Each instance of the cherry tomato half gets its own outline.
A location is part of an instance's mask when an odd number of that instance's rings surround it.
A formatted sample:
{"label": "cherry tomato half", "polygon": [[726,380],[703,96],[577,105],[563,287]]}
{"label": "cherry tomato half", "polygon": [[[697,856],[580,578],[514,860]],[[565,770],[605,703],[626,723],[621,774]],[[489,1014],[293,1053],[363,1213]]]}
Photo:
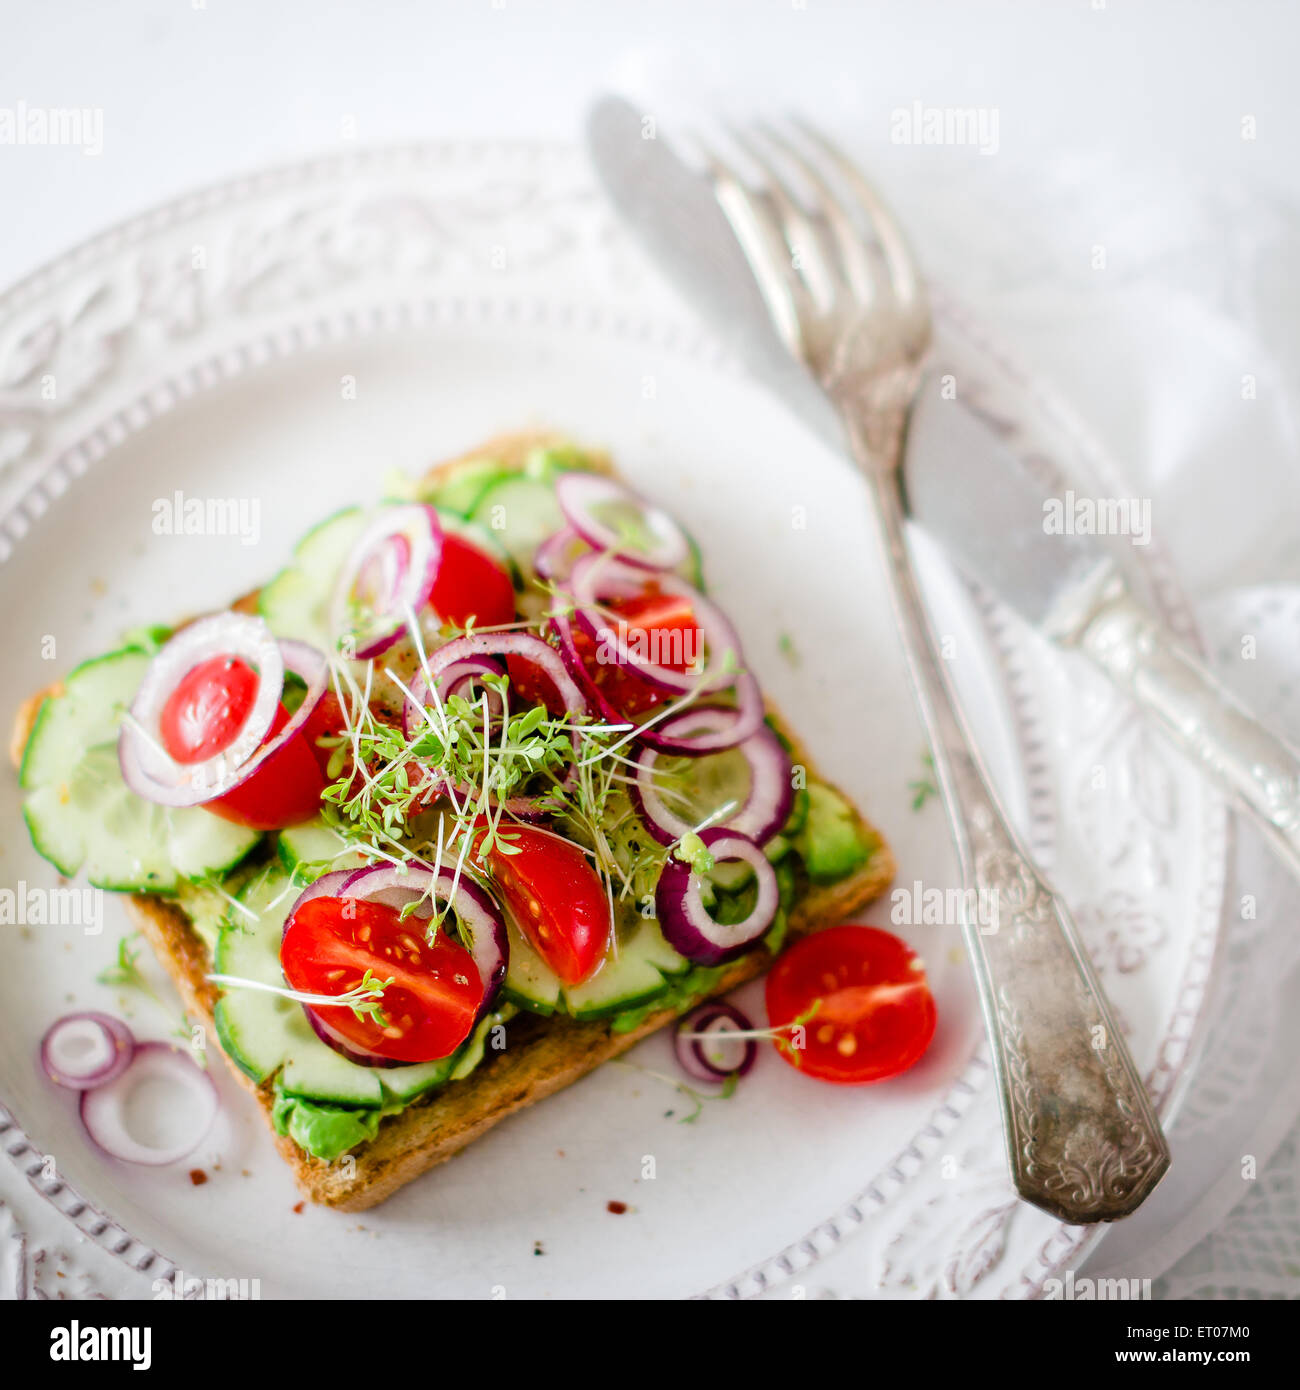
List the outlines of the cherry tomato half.
{"label": "cherry tomato half", "polygon": [[438,566],[429,602],[433,610],[443,621],[460,628],[466,627],[472,617],[478,629],[513,623],[516,613],[514,588],[509,574],[497,560],[465,538],[452,532],[443,532]]}
{"label": "cherry tomato half", "polygon": [[495,847],[485,856],[488,869],[498,892],[522,932],[550,969],[566,984],[578,984],[593,973],[606,954],[611,927],[609,900],[600,878],[580,846],[551,832],[513,823],[502,830],[514,854]]}
{"label": "cherry tomato half", "polygon": [[805,1046],[799,1049],[780,1042],[776,1050],[788,1062],[811,1077],[839,1084],[861,1084],[895,1077],[918,1061],[929,1045],[936,1027],[936,1010],[921,959],[899,937],[871,927],[848,925],[822,930],[800,940],[783,953],[766,979],[766,1003],[771,1026],[784,1027],[803,1017],[820,1001],[805,1025]]}
{"label": "cherry tomato half", "polygon": [[290,987],[314,994],[341,995],[359,986],[368,969],[381,982],[393,978],[379,1002],[383,1020],[365,1014],[360,1019],[346,1006],[321,1008],[320,1015],[346,1043],[396,1062],[419,1063],[450,1055],[470,1034],[484,999],[484,986],[470,951],[441,929],[430,946],[423,923],[414,917],[403,920],[395,907],[345,898],[319,897],[303,903],[289,920],[281,944],[281,964]]}
{"label": "cherry tomato half", "polygon": [[176,762],[187,765],[202,762],[224,751],[235,740],[256,699],[259,683],[258,673],[239,657],[218,655],[207,659],[186,672],[166,701],[160,715],[160,733],[165,750]]}
{"label": "cherry tomato half", "polygon": [[[638,645],[650,662],[680,672],[687,670],[697,653],[701,635],[687,596],[661,593],[652,582],[640,596],[612,600],[607,605],[623,625],[628,646]],[[573,628],[575,646],[593,685],[619,714],[630,717],[649,712],[670,698],[670,694],[642,679],[630,668],[601,658],[602,654],[595,640],[576,624]]]}
{"label": "cherry tomato half", "polygon": [[[215,756],[232,744],[256,698],[259,675],[237,656],[218,656],[205,660],[187,672],[165,702],[160,717],[160,733],[166,752],[180,764],[193,764]],[[264,760],[252,775],[220,797],[203,804],[218,817],[259,830],[276,830],[317,815],[326,777],[313,740],[324,730],[322,709],[317,708],[300,733]],[[282,704],[277,709],[264,744],[277,737],[291,718]]]}

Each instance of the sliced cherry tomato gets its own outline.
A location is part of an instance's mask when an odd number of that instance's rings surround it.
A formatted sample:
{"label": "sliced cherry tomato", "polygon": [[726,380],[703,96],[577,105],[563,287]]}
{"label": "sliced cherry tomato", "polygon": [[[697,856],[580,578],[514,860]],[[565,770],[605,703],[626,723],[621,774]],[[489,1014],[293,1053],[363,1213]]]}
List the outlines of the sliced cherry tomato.
{"label": "sliced cherry tomato", "polygon": [[[302,729],[263,761],[249,777],[223,795],[204,804],[206,809],[223,819],[258,830],[278,830],[314,817],[320,811],[320,795],[327,783],[316,749]],[[291,717],[282,705],[277,711],[266,741],[276,738]]]}
{"label": "sliced cherry tomato", "polygon": [[[701,635],[687,596],[662,593],[653,581],[641,595],[613,600],[607,605],[624,624],[628,645],[639,644],[649,660],[671,670],[686,671],[697,654]],[[574,645],[593,685],[619,714],[632,717],[651,711],[672,695],[640,678],[632,669],[601,658],[603,653],[585,630],[573,624]]]}
{"label": "sliced cherry tomato", "polygon": [[[160,734],[167,753],[179,763],[193,764],[218,755],[232,744],[256,699],[259,675],[245,662],[235,656],[215,656],[188,671],[164,704],[160,717]],[[324,767],[314,742],[329,715],[318,708],[307,722],[302,732],[265,760],[249,778],[220,797],[205,803],[206,809],[223,819],[259,830],[274,830],[308,819],[319,812],[319,796],[325,785]],[[278,736],[291,717],[282,704],[277,709],[263,745]]]}
{"label": "sliced cherry tomato", "polygon": [[602,961],[608,948],[611,926],[609,900],[600,878],[580,846],[554,833],[513,823],[502,830],[514,854],[495,847],[486,856],[488,870],[515,922],[550,969],[566,984],[576,984],[588,978]]}
{"label": "sliced cherry tomato", "polygon": [[160,733],[166,751],[177,763],[192,764],[204,761],[227,749],[238,735],[256,699],[259,682],[258,673],[240,658],[233,656],[214,656],[198,664],[186,673],[166,701],[160,714]]}
{"label": "sliced cherry tomato", "polygon": [[464,629],[472,617],[478,629],[513,623],[516,613],[514,589],[509,574],[497,560],[463,537],[451,532],[444,532],[438,566],[429,602],[435,613],[446,622]]}
{"label": "sliced cherry tomato", "polygon": [[795,943],[779,958],[766,980],[766,1004],[772,1027],[786,1027],[816,1008],[805,1024],[805,1047],[797,1048],[780,1041],[776,1049],[787,1062],[814,1078],[841,1084],[860,1084],[888,1079],[910,1068],[928,1048],[936,1027],[936,1011],[922,961],[904,942],[890,933],[870,927],[846,925],[819,931]]}
{"label": "sliced cherry tomato", "polygon": [[441,929],[430,946],[422,922],[414,918],[402,919],[397,909],[385,904],[322,896],[303,903],[288,920],[281,945],[281,964],[290,987],[314,994],[341,995],[360,985],[368,969],[380,982],[392,978],[381,999],[382,1021],[369,1014],[358,1018],[348,1006],[322,1008],[319,1015],[345,1042],[393,1061],[417,1063],[448,1056],[469,1036],[484,1000],[484,986],[470,951]]}

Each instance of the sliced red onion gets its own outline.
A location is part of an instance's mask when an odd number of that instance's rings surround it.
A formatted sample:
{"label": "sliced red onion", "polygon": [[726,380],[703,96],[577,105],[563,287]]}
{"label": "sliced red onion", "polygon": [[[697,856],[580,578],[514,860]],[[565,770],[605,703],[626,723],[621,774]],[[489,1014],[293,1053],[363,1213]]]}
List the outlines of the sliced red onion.
{"label": "sliced red onion", "polygon": [[758,894],[750,915],[737,924],[722,924],[709,914],[701,895],[701,879],[688,864],[671,857],[662,870],[656,889],[656,912],[664,937],[679,953],[701,964],[714,965],[739,955],[769,928],[779,907],[779,891],[775,872],[760,847],[747,837],[728,829],[707,829],[699,836],[718,862],[746,862],[754,872]]}
{"label": "sliced red onion", "polygon": [[320,1010],[304,1005],[303,1010],[309,1025],[320,1040],[337,1053],[357,1065],[375,1068],[395,1068],[413,1064],[390,1058],[360,1046],[353,1040],[346,1038],[326,1020],[327,1010]]}
{"label": "sliced red onion", "polygon": [[343,892],[344,885],[359,871],[354,868],[331,871],[316,879],[301,892],[286,915],[282,933],[282,942],[292,919],[299,908],[305,903],[319,897],[341,897],[346,896]]}
{"label": "sliced red onion", "polygon": [[[750,789],[744,804],[714,824],[743,834],[763,846],[787,822],[794,799],[789,755],[773,731],[763,725],[733,749],[747,760],[750,776]],[[644,745],[637,754],[635,777],[630,790],[634,804],[650,832],[662,844],[673,844],[694,827],[669,808],[656,777],[661,751]],[[704,706],[689,708],[655,726],[660,736],[673,741],[699,731],[713,733],[735,727],[736,711],[728,707]]]}
{"label": "sliced red onion", "polygon": [[[753,1066],[757,1056],[757,1041],[751,1037],[727,1040],[729,1033],[754,1031],[754,1025],[738,1008],[724,1001],[711,1001],[700,1006],[681,1019],[675,1029],[674,1046],[677,1057],[684,1070],[695,1079],[714,1082],[745,1076]],[[708,1039],[692,1036],[694,1034],[710,1034]]]}
{"label": "sliced red onion", "polygon": [[[660,752],[690,756],[697,756],[733,747],[756,732],[764,724],[765,710],[760,688],[755,678],[746,671],[735,678],[736,706],[708,706],[719,711],[717,727],[708,732],[685,737],[663,731],[673,716],[654,722],[647,721],[636,735],[641,743]],[[565,606],[558,598],[550,615],[550,624],[566,667],[577,683],[582,686],[595,713],[603,721],[614,724],[628,722],[625,716],[611,704],[589,674],[576,645],[571,615],[564,611]],[[724,720],[722,710],[733,716],[730,721]]]}
{"label": "sliced red onion", "polygon": [[[152,680],[155,668],[172,646],[171,642],[155,657],[132,707],[133,720],[124,722],[119,737],[119,763],[125,783],[140,796],[159,804],[178,807],[199,805],[221,797],[246,781],[296,738],[323,698],[330,678],[325,655],[304,642],[270,638],[275,657],[267,661],[275,675],[269,677],[266,666],[259,666],[259,686],[254,708],[258,709],[269,694],[272,720],[281,700],[285,669],[302,678],[307,688],[297,709],[275,737],[262,743],[272,721],[268,719],[257,742],[246,737],[252,721],[252,714],[234,742],[220,754],[200,764],[182,764],[168,757],[162,745],[159,724],[160,711],[176,682],[199,661],[229,652],[229,647],[200,647],[179,672],[170,660],[161,670],[172,679],[160,697],[161,682]],[[261,627],[270,635],[261,619],[230,615]],[[215,640],[229,630],[224,627],[211,633]],[[173,642],[200,625],[195,623]]]}
{"label": "sliced red onion", "polygon": [[[81,1093],[80,1114],[88,1134],[100,1149],[115,1158],[143,1165],[162,1166],[186,1157],[202,1140],[210,1128],[218,1109],[218,1093],[210,1076],[196,1064],[186,1049],[163,1041],[138,1044],[127,1068],[112,1081]],[[167,1146],[148,1144],[132,1133],[132,1097],[140,1086],[159,1081],[169,1083],[189,1100],[196,1109],[191,1133]],[[166,1107],[173,1116],[178,1108],[174,1101]]]}
{"label": "sliced red onion", "polygon": [[[718,711],[716,727],[709,731],[685,736],[667,729],[673,717],[646,726],[637,735],[642,744],[659,752],[688,756],[700,756],[734,747],[764,728],[765,708],[760,688],[755,678],[746,671],[735,680],[736,706],[709,706]],[[723,718],[724,713],[732,716],[729,721]]]}
{"label": "sliced red onion", "polygon": [[605,697],[591,677],[584,664],[576,646],[571,615],[565,610],[567,606],[557,599],[553,605],[549,619],[551,629],[557,638],[560,654],[566,669],[574,681],[584,692],[591,707],[602,721],[609,723],[626,723],[623,716]]}
{"label": "sliced red onion", "polygon": [[[331,609],[331,627],[340,641],[350,637],[356,642],[355,655],[362,660],[377,656],[394,644],[406,626],[408,613],[419,613],[429,600],[441,555],[442,530],[435,507],[411,502],[385,507],[361,535],[339,574]],[[353,624],[358,609],[364,621],[359,631]]]}
{"label": "sliced red onion", "polygon": [[590,552],[590,545],[570,526],[565,526],[540,543],[534,555],[533,567],[537,575],[544,580],[559,581],[566,579],[571,572],[574,563],[582,556]]}
{"label": "sliced red onion", "polygon": [[[283,692],[284,662],[280,646],[263,619],[233,612],[225,612],[193,622],[170,639],[152,659],[130,707],[130,717],[123,722],[119,738],[119,759],[125,781],[139,794],[162,804],[181,806],[200,804],[234,785],[240,767],[256,753],[271,728]],[[244,660],[259,675],[256,695],[247,716],[230,744],[212,757],[196,763],[178,763],[164,748],[160,724],[163,709],[185,675],[204,662],[219,656]]]}
{"label": "sliced red onion", "polygon": [[[404,708],[404,725],[409,737],[414,730],[427,721],[424,698],[431,676],[436,687],[440,685],[444,674],[454,666],[471,659],[498,656],[517,656],[538,668],[553,685],[567,715],[577,718],[590,714],[588,697],[569,672],[560,653],[541,638],[529,633],[472,633],[453,640],[429,655],[426,674],[422,671],[412,692],[418,702],[408,699]],[[504,807],[509,814],[525,819],[545,814],[545,794],[540,797],[508,797]],[[580,747],[579,735],[575,733],[570,736],[576,756],[565,778],[566,786],[577,776],[577,754]],[[469,788],[443,781],[443,785],[463,799],[472,795]],[[436,774],[441,770],[431,763],[430,770]]]}
{"label": "sliced red onion", "polygon": [[575,620],[597,643],[598,654],[613,665],[624,667],[658,688],[680,694],[690,692],[715,693],[734,685],[743,653],[739,637],[721,609],[678,575],[657,572],[653,578],[661,593],[687,597],[710,660],[703,671],[692,668],[682,671],[655,661],[637,649],[600,608],[606,601],[637,596],[646,590],[646,572],[607,554],[594,554],[580,558],[574,565],[568,584],[576,607]]}
{"label": "sliced red onion", "polygon": [[[571,527],[595,549],[615,553],[632,564],[648,569],[672,570],[689,556],[689,543],[672,517],[614,480],[596,474],[573,471],[560,474],[555,483],[556,498]],[[637,545],[600,515],[601,508],[630,510],[649,545]]]}
{"label": "sliced red onion", "polygon": [[129,1064],[135,1048],[135,1039],[125,1023],[105,1013],[87,1011],[67,1015],[55,1022],[46,1032],[40,1046],[41,1066],[48,1078],[57,1085],[80,1091],[103,1085],[119,1076]]}
{"label": "sliced red onion", "polygon": [[[503,676],[506,672],[503,664],[487,656],[469,655],[453,661],[439,669],[435,677],[435,688],[440,699],[444,702],[451,696],[459,696],[474,704],[483,694],[487,697],[489,717],[498,720],[504,712],[502,699],[497,691],[483,688],[481,678],[485,675]],[[422,669],[411,686],[411,693],[416,699],[406,699],[404,707],[404,733],[412,739],[420,729],[429,726],[425,707],[430,703],[428,681]]]}

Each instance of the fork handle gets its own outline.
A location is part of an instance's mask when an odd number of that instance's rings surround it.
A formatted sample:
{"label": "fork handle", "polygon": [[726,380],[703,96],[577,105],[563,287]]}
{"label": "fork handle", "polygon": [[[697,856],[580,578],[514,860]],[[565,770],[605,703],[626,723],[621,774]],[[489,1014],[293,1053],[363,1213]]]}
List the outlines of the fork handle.
{"label": "fork handle", "polygon": [[1061,637],[1068,644],[1077,644],[1115,684],[1130,695],[1144,711],[1153,717],[1181,751],[1196,759],[1254,820],[1272,848],[1290,871],[1300,877],[1300,753],[1264,726],[1194,658],[1171,638],[1166,628],[1130,594],[1121,576],[1113,573],[1078,629]]}
{"label": "fork handle", "polygon": [[915,694],[932,748],[936,777],[957,850],[963,882],[963,935],[974,968],[998,1085],[1014,1185],[1021,1197],[1070,1223],[1092,1223],[1124,1217],[1138,1207],[1166,1172],[1171,1157],[1154,1110],[1080,942],[1066,904],[1038,872],[1000,805],[962,716],[944,667],[906,546],[897,464],[903,431],[900,413],[873,410],[852,413],[846,422],[852,451],[864,477],[887,560],[893,607]]}

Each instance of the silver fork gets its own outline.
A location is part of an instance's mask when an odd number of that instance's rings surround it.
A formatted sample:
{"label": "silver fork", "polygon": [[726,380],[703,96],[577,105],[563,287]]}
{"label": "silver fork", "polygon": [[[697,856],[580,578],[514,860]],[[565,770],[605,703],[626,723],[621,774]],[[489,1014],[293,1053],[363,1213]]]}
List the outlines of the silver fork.
{"label": "silver fork", "polygon": [[[995,796],[944,669],[905,545],[900,470],[907,414],[921,383],[932,331],[927,296],[911,252],[894,218],[860,171],[828,139],[799,123],[787,134],[765,126],[734,138],[756,179],[750,181],[718,153],[700,144],[717,199],[743,249],[782,341],[812,374],[843,420],[850,451],[863,477],[885,555],[894,612],[959,859],[964,889],[963,933],[976,975],[999,1091],[1013,1181],[1022,1198],[1073,1224],[1113,1220],[1135,1211],[1169,1168],[1169,1150],[1138,1073],[1079,940],[1066,905],[1034,865]],[[981,920],[971,903],[993,903],[997,911]]]}

